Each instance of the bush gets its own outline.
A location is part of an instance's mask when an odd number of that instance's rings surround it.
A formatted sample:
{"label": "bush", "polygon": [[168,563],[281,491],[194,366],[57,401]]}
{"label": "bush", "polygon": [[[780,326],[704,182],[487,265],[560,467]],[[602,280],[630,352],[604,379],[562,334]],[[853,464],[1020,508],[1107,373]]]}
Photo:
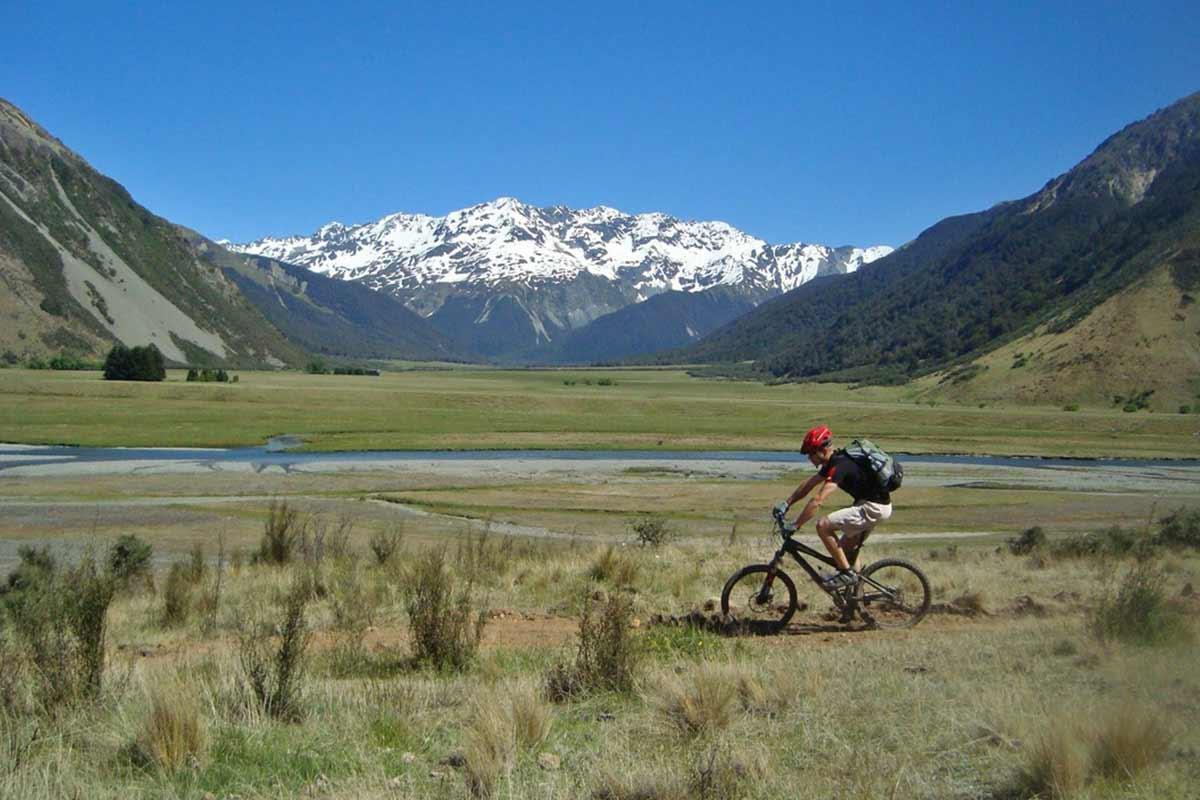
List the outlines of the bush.
{"label": "bush", "polygon": [[287,594],[284,601],[283,616],[278,626],[278,648],[271,652],[272,626],[261,624],[249,624],[244,620],[239,620],[239,660],[256,708],[270,717],[286,721],[297,721],[302,715],[302,683],[309,632],[305,616],[305,609],[309,596],[306,588],[297,582]]}
{"label": "bush", "polygon": [[471,597],[473,585],[469,578],[456,594],[452,577],[446,566],[444,552],[440,550],[431,550],[416,559],[405,593],[414,661],[441,669],[461,671],[471,664],[477,652],[487,617],[485,609],[473,610]]}
{"label": "bush", "polygon": [[189,569],[185,564],[177,563],[172,564],[163,588],[163,604],[162,623],[164,627],[174,627],[182,625],[187,621],[192,605],[191,591],[193,585]]}
{"label": "bush", "polygon": [[389,529],[376,531],[371,536],[368,543],[370,549],[375,558],[377,565],[384,566],[389,563],[401,546],[403,537],[403,528],[398,525]]}
{"label": "bush", "polygon": [[[12,646],[22,661],[30,666],[35,699],[44,711],[53,712],[62,706],[81,700],[94,700],[100,696],[105,663],[107,614],[115,589],[114,579],[99,570],[93,558],[87,556],[64,574],[43,563],[30,568],[18,582],[18,588],[9,588],[4,597],[4,611],[12,630]],[[49,557],[46,552],[30,548],[22,551],[23,567]]]}
{"label": "bush", "polygon": [[289,507],[286,501],[277,501],[273,500],[270,504],[259,549],[253,559],[255,563],[264,563],[283,565],[290,563],[300,540],[302,526],[299,520],[299,512]]}
{"label": "bush", "polygon": [[151,562],[153,551],[152,546],[135,535],[127,534],[119,537],[109,549],[107,559],[107,570],[121,589],[128,589],[136,578],[149,583]]}
{"label": "bush", "polygon": [[[1143,560],[1134,564],[1121,579],[1115,593],[1108,587],[1094,603],[1089,615],[1089,625],[1094,635],[1102,641],[1119,640],[1141,645],[1153,645],[1171,642],[1187,635],[1187,629],[1181,611],[1167,602],[1161,573],[1151,562]],[[1113,582],[1107,581],[1106,588]]]}
{"label": "bush", "polygon": [[636,541],[643,546],[657,547],[667,543],[675,535],[666,520],[659,516],[649,515],[630,521],[629,526],[635,534]]}
{"label": "bush", "polygon": [[1160,519],[1157,537],[1158,543],[1165,547],[1176,548],[1187,548],[1196,549],[1200,548],[1200,510],[1181,508]]}
{"label": "bush", "polygon": [[111,349],[106,358],[103,369],[105,380],[154,381],[163,381],[166,376],[164,357],[155,345],[137,346],[128,348],[121,344],[117,344]]}
{"label": "bush", "polygon": [[575,661],[572,665],[559,664],[552,667],[547,679],[547,689],[552,700],[563,702],[578,694],[603,690],[626,692],[632,690],[641,652],[632,633],[633,604],[631,598],[615,593],[601,599],[589,594],[584,601],[579,624],[579,638]]}
{"label": "bush", "polygon": [[1035,526],[1023,531],[1019,536],[1007,539],[1007,545],[1011,553],[1015,555],[1027,555],[1041,548],[1046,543],[1046,536],[1044,530],[1039,526]]}

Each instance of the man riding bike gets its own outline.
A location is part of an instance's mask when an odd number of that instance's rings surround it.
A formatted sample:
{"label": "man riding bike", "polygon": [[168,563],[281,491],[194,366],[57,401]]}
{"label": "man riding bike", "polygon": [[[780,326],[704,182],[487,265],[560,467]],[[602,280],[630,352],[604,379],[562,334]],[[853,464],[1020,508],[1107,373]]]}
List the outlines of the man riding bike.
{"label": "man riding bike", "polygon": [[[823,582],[826,589],[833,590],[855,585],[859,578],[847,558],[846,550],[854,551],[856,560],[858,548],[877,524],[889,518],[892,513],[890,493],[880,483],[871,470],[850,457],[845,450],[835,450],[832,445],[833,433],[827,426],[821,425],[809,430],[803,440],[801,450],[818,469],[817,473],[803,483],[785,500],[774,508],[784,516],[790,507],[816,489],[815,493],[793,524],[797,530],[817,515],[822,504],[837,487],[853,497],[853,505],[819,518],[816,523],[816,531],[838,568],[838,572]],[[840,540],[835,534],[841,532]]]}

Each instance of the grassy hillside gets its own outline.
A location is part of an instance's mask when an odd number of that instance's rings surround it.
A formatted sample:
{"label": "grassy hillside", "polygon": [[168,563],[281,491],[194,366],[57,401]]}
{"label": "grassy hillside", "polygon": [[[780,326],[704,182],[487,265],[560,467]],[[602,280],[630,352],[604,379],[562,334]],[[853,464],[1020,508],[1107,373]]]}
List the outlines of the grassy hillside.
{"label": "grassy hillside", "polygon": [[[1038,330],[1062,333],[1078,323],[1107,299],[1127,290],[1150,272],[1193,248],[1200,228],[1200,97],[1197,93],[1113,136],[1077,167],[1022,201],[1003,204],[983,213],[942,221],[905,247],[850,276],[817,280],[757,309],[690,348],[666,357],[686,361],[753,361],[758,376],[900,381],[970,360]],[[1146,366],[1175,377],[1170,396],[1186,395],[1190,374],[1169,372],[1170,351],[1188,346],[1178,337],[1158,341]],[[1105,382],[1122,380],[1101,370],[1079,397],[1093,397],[1106,393]]]}
{"label": "grassy hillside", "polygon": [[916,381],[924,396],[967,401],[1107,404],[1120,408],[1142,396],[1149,407],[1162,412],[1177,412],[1183,405],[1200,413],[1200,305],[1173,279],[1170,268],[1165,265],[1137,281],[1135,285],[1101,303],[1076,325],[1058,333],[1045,326],[965,364]]}

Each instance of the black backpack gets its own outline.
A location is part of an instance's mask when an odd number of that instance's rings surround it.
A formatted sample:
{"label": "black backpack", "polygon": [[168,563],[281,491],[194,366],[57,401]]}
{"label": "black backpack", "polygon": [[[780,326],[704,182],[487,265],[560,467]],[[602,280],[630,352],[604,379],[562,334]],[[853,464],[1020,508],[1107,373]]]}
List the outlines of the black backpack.
{"label": "black backpack", "polygon": [[881,487],[889,493],[895,491],[902,485],[903,477],[903,468],[899,461],[866,439],[854,439],[844,450],[847,455],[873,474]]}

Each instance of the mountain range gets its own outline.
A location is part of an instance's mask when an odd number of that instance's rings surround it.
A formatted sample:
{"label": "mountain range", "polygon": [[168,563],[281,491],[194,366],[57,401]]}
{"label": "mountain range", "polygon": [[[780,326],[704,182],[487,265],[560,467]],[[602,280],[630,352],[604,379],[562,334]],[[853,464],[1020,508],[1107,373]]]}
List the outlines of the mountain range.
{"label": "mountain range", "polygon": [[[316,273],[358,283],[395,296],[465,348],[493,360],[558,361],[592,357],[609,359],[693,341],[737,314],[819,276],[848,273],[892,251],[888,246],[834,248],[817,244],[772,245],[721,222],[689,222],[659,213],[631,215],[603,206],[580,210],[559,206],[539,208],[505,197],[438,217],[398,213],[360,225],[327,224],[311,235],[222,244],[235,251],[300,265]],[[621,310],[625,337],[608,348],[613,320],[589,330],[591,324]],[[645,300],[671,293],[674,299],[638,308]],[[666,306],[682,313],[660,314]]]}
{"label": "mountain range", "polygon": [[309,236],[224,244],[154,215],[16,107],[0,99],[0,354],[9,363],[62,352],[99,356],[114,342],[156,345],[175,363],[263,366],[300,365],[314,353],[349,358],[466,360],[535,363],[700,363],[714,373],[763,379],[909,383],[921,397],[969,400],[1091,401],[1170,408],[1200,399],[1200,92],[1116,132],[1083,161],[1027,197],[940,221],[900,248],[835,248],[814,244],[771,245],[720,222],[685,222],[663,214],[627,215],[610,208],[537,208],[506,197],[439,217],[397,213],[363,225],[328,224]]}

